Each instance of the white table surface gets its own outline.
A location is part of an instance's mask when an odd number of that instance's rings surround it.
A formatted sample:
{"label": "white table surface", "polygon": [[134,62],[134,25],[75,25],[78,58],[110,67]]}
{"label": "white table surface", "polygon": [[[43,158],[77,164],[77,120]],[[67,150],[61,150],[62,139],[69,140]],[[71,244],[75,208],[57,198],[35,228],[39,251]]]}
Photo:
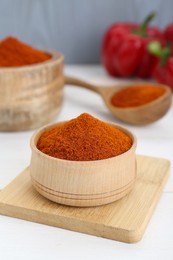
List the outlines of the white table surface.
{"label": "white table surface", "polygon": [[[121,259],[132,259],[173,260],[173,173],[171,169],[171,174],[163,193],[149,224],[143,238],[140,242],[133,244],[128,244],[84,234],[79,233],[39,224],[4,216],[0,216],[0,259],[4,260],[13,259],[23,260],[50,259],[73,259],[77,260],[94,259]],[[173,105],[165,117],[153,124],[146,126],[138,127],[128,125],[117,120],[110,114],[99,95],[87,90],[70,86],[65,87],[65,98],[62,110],[55,121],[67,120],[77,116],[83,112],[87,112],[104,121],[112,121],[119,123],[133,131],[136,135],[138,139],[137,153],[147,155],[166,158],[173,162]],[[29,141],[33,131],[25,131],[27,132],[7,133],[0,133],[0,189],[2,189],[22,171],[25,167],[29,165],[31,152],[29,145]],[[109,77],[100,66],[74,66],[70,65],[65,68],[66,74],[90,81],[96,84],[104,85],[118,84],[117,80]]]}

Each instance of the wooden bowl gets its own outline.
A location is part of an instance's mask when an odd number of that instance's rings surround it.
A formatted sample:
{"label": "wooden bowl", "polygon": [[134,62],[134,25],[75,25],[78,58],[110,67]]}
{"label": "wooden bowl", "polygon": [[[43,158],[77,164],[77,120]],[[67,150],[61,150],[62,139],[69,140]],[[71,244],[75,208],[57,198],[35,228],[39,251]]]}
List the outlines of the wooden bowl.
{"label": "wooden bowl", "polygon": [[123,197],[131,191],[135,183],[136,177],[136,160],[135,155],[136,143],[136,139],[132,133],[118,125],[112,124],[111,125],[118,128],[130,136],[133,141],[132,147],[126,152],[120,155],[106,159],[94,161],[73,161],[54,158],[43,153],[36,147],[38,139],[43,132],[51,128],[62,124],[63,123],[58,123],[44,127],[39,130],[32,136],[31,140],[32,158],[31,157],[30,171],[32,184],[39,193],[50,200],[61,204],[73,206],[84,207],[97,206],[113,202]]}
{"label": "wooden bowl", "polygon": [[48,52],[53,56],[48,61],[37,64],[18,67],[4,68],[0,68],[0,131],[15,131],[33,129],[44,125],[54,119],[60,110],[62,101],[64,81],[63,70],[63,64],[64,58],[59,52]]}

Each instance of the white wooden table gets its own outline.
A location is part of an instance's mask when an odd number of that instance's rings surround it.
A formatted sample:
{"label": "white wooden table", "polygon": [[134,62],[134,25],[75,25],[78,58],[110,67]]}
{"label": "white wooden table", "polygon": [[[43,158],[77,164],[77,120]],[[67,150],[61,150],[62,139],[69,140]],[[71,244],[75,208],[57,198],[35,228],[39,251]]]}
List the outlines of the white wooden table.
{"label": "white wooden table", "polygon": [[[134,259],[169,260],[173,259],[173,172],[171,169],[171,174],[167,184],[142,240],[135,244],[127,244],[92,236],[48,226],[43,225],[3,216],[0,216],[0,259],[4,260],[15,259],[35,260],[54,259],[73,259],[77,260],[94,259]],[[151,125],[139,127],[127,125],[115,119],[108,111],[100,97],[96,94],[87,90],[70,86],[65,87],[65,98],[62,110],[56,121],[67,120],[77,116],[83,112],[87,112],[104,121],[113,121],[127,127],[136,134],[138,141],[137,153],[147,155],[166,158],[173,162],[173,106],[164,118]],[[0,189],[2,189],[24,169],[29,164],[31,155],[29,143],[33,131],[25,131],[27,132],[7,133],[0,133]],[[102,85],[118,84],[117,80],[108,77],[100,66],[71,66],[65,68],[66,74],[77,77]]]}

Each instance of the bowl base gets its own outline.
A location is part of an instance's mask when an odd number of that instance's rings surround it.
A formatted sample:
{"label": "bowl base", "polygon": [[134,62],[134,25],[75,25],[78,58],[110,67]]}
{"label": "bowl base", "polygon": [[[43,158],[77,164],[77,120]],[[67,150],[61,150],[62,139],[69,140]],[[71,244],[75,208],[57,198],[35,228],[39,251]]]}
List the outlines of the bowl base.
{"label": "bowl base", "polygon": [[46,198],[54,202],[64,205],[68,206],[83,207],[91,207],[105,205],[116,201],[122,198],[128,194],[133,188],[135,184],[135,179],[133,180],[128,184],[121,188],[114,191],[107,192],[98,194],[75,194],[60,192],[50,189],[44,186],[37,181],[32,177],[31,179],[33,187],[37,190],[38,194],[39,193]]}

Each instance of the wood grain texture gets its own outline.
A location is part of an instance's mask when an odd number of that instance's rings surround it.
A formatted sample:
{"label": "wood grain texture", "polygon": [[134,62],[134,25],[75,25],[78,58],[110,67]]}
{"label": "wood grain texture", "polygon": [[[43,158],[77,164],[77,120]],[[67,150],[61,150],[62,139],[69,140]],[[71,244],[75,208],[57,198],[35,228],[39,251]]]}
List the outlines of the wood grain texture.
{"label": "wood grain texture", "polygon": [[77,161],[63,160],[46,155],[37,149],[37,142],[41,134],[51,128],[56,127],[64,123],[64,122],[53,124],[40,129],[32,136],[31,141],[32,157],[30,167],[30,172],[33,185],[37,191],[47,198],[53,201],[66,205],[82,207],[95,206],[106,204],[117,200],[128,194],[133,187],[136,180],[136,159],[135,155],[136,145],[136,139],[132,133],[126,129],[118,125],[112,124],[111,125],[119,129],[130,137],[133,143],[130,149],[124,153],[111,158],[93,161]]}
{"label": "wood grain texture", "polygon": [[48,123],[57,116],[62,104],[63,94],[64,79],[63,74],[63,57],[60,53],[56,52],[50,52],[52,58],[48,61],[33,65],[25,66],[14,68],[1,68],[0,71],[0,131],[15,131],[26,130],[36,128]]}
{"label": "wood grain texture", "polygon": [[[170,164],[168,160],[158,158],[142,156],[137,156],[137,181],[133,190],[124,198],[115,202],[104,206],[85,208],[68,207],[52,202],[45,198],[35,191],[31,184],[29,171],[29,167],[15,179],[5,188],[0,192],[0,213],[4,215],[10,216],[36,222],[85,233],[116,240],[131,243],[139,241],[142,237],[156,205],[169,174]],[[159,224],[164,225],[164,223]]]}
{"label": "wood grain texture", "polygon": [[[168,111],[171,105],[172,101],[172,94],[171,89],[167,86],[166,85],[143,82],[136,82],[135,80],[134,84],[131,82],[125,84],[120,82],[120,86],[105,87],[101,87],[70,77],[65,77],[65,80],[66,84],[73,85],[85,88],[93,91],[101,95],[107,107],[114,116],[125,122],[135,125],[144,125],[152,123],[158,120],[164,116]],[[162,96],[155,100],[147,104],[142,105],[142,106],[122,108],[114,106],[111,103],[111,98],[113,94],[125,88],[136,85],[140,88],[141,84],[157,86],[163,87],[165,90],[165,94],[162,95]]]}

